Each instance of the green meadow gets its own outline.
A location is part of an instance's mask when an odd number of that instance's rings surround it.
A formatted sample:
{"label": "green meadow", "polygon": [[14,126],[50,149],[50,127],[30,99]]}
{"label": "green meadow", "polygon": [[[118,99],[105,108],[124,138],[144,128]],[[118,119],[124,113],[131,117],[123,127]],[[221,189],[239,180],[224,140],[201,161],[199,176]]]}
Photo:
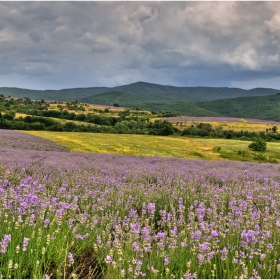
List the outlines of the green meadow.
{"label": "green meadow", "polygon": [[167,157],[188,158],[193,158],[211,160],[230,160],[245,161],[268,162],[280,162],[280,143],[274,142],[267,143],[267,150],[264,152],[254,152],[247,147],[252,142],[248,141],[225,139],[192,138],[168,136],[170,137],[144,135],[118,134],[89,133],[71,132],[28,131],[20,131],[22,132],[45,138],[68,148],[71,152],[88,153],[94,153],[117,154]]}

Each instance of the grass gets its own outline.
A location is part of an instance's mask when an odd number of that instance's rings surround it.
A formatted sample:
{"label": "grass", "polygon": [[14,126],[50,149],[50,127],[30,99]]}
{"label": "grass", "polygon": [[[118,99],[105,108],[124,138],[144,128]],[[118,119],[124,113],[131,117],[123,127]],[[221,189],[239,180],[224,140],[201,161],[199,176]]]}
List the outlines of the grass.
{"label": "grass", "polygon": [[187,158],[194,158],[210,160],[223,160],[221,159],[231,160],[268,162],[280,162],[280,144],[275,142],[268,143],[266,151],[261,153],[252,151],[248,148],[250,142],[246,141],[227,139],[185,138],[187,137],[169,137],[140,135],[118,134],[88,133],[65,132],[29,131],[25,131],[25,133],[45,138],[66,147],[72,152],[91,153],[120,154],[131,155],[154,156],[168,157]]}
{"label": "grass", "polygon": [[[270,123],[257,123],[244,120],[240,119],[242,120],[239,122],[225,122],[203,121],[203,123],[208,123],[212,125],[212,127],[216,129],[216,128],[220,127],[224,130],[230,130],[239,131],[244,130],[242,131],[257,132],[266,132],[266,129],[270,129],[274,126]],[[177,128],[181,130],[183,130],[186,128],[190,127],[191,125],[195,126],[200,123],[202,122],[200,121],[188,121],[176,122],[176,121],[171,123]]]}

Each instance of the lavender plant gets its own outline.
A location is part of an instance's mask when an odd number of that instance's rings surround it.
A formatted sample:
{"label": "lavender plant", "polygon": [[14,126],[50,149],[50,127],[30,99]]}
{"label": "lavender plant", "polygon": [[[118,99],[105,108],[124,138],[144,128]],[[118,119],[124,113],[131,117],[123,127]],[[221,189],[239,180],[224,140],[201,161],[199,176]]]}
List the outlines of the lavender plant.
{"label": "lavender plant", "polygon": [[198,278],[265,278],[276,279],[280,277],[280,222],[279,213],[280,199],[279,195],[280,185],[279,165],[238,162],[215,162],[166,158],[87,154],[16,150],[0,147],[0,224],[0,277],[5,278],[181,278],[187,279]]}

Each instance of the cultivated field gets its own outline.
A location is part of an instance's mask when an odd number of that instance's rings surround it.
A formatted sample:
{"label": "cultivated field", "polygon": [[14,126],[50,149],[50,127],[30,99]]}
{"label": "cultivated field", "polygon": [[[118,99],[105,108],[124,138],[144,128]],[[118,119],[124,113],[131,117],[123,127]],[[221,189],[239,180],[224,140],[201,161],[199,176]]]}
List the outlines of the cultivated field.
{"label": "cultivated field", "polygon": [[39,136],[52,141],[58,144],[66,147],[73,152],[99,153],[112,154],[138,155],[149,156],[175,157],[180,158],[192,158],[212,160],[219,160],[224,159],[245,161],[276,162],[280,162],[280,144],[275,142],[271,142],[267,144],[267,150],[263,153],[251,151],[247,146],[251,143],[247,141],[224,139],[191,138],[181,137],[169,137],[125,134],[80,133],[71,132],[24,131],[24,133]]}
{"label": "cultivated field", "polygon": [[196,160],[152,157],[66,153],[0,148],[0,168],[1,172],[0,187],[0,278],[151,278],[183,278],[187,279],[198,278],[261,278],[280,279],[280,225],[279,212],[280,202],[279,165],[219,161],[215,162]]}
{"label": "cultivated field", "polygon": [[220,127],[224,130],[244,131],[255,132],[266,132],[266,129],[270,129],[274,126],[280,127],[280,122],[270,121],[266,120],[250,119],[237,118],[215,117],[169,117],[164,119],[171,122],[174,126],[181,130],[182,130],[192,125],[196,125],[200,123],[207,123],[211,124],[214,129]]}
{"label": "cultivated field", "polygon": [[16,132],[11,130],[0,129],[0,147],[3,148],[11,148],[16,149],[31,150],[52,151],[57,151],[64,152],[69,151],[67,148],[55,143],[55,142],[43,138],[25,134],[23,133]]}

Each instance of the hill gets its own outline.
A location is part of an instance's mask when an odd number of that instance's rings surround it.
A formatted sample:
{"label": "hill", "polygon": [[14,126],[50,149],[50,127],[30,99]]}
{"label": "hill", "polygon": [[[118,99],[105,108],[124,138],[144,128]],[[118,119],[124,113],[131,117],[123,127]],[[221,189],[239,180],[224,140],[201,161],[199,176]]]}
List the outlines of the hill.
{"label": "hill", "polygon": [[97,104],[111,105],[116,103],[122,106],[132,108],[139,108],[151,111],[160,112],[170,112],[178,114],[184,114],[190,116],[220,116],[216,112],[212,112],[206,109],[201,108],[192,102],[179,101],[175,101],[171,97],[158,95],[152,95],[147,93],[143,94],[131,93],[126,92],[112,91],[85,98],[80,99],[81,103],[82,102]]}
{"label": "hill", "polygon": [[215,112],[217,114],[221,116],[233,117],[252,118],[256,118],[265,120],[269,120],[280,121],[280,95],[276,95],[262,96],[227,99],[196,103],[197,106],[207,111]]}
{"label": "hill", "polygon": [[90,98],[97,95],[109,92],[123,92],[133,94],[135,94],[129,98],[136,98],[136,94],[141,96],[142,94],[146,99],[148,95],[149,97],[148,101],[152,98],[158,97],[170,100],[177,101],[194,102],[209,101],[213,100],[249,96],[260,96],[276,94],[280,90],[264,88],[259,88],[248,90],[238,88],[216,87],[180,87],[165,85],[161,85],[143,82],[137,82],[132,84],[108,88],[110,87],[99,87],[79,88],[55,90],[35,90],[16,88],[10,88],[4,87],[0,88],[0,94],[6,96],[21,97],[27,97],[31,99],[42,100],[40,99],[51,100],[80,100],[84,98]]}
{"label": "hill", "polygon": [[14,88],[2,87],[0,90],[0,94],[6,96],[10,96],[14,97],[21,98],[27,97],[33,100],[40,100],[45,99],[43,100],[64,101],[73,101],[82,98],[105,92],[111,89],[103,87],[83,88],[64,89],[58,90],[34,90],[18,88]]}
{"label": "hill", "polygon": [[191,102],[207,101],[219,99],[231,98],[249,96],[259,96],[275,94],[279,92],[279,90],[272,89],[266,88],[257,88],[249,90],[239,89],[241,88],[215,87],[180,87],[165,85],[161,85],[143,82],[138,82],[127,85],[120,86],[114,88],[114,90],[124,92],[128,92],[140,94],[158,95],[171,98],[177,100]]}

